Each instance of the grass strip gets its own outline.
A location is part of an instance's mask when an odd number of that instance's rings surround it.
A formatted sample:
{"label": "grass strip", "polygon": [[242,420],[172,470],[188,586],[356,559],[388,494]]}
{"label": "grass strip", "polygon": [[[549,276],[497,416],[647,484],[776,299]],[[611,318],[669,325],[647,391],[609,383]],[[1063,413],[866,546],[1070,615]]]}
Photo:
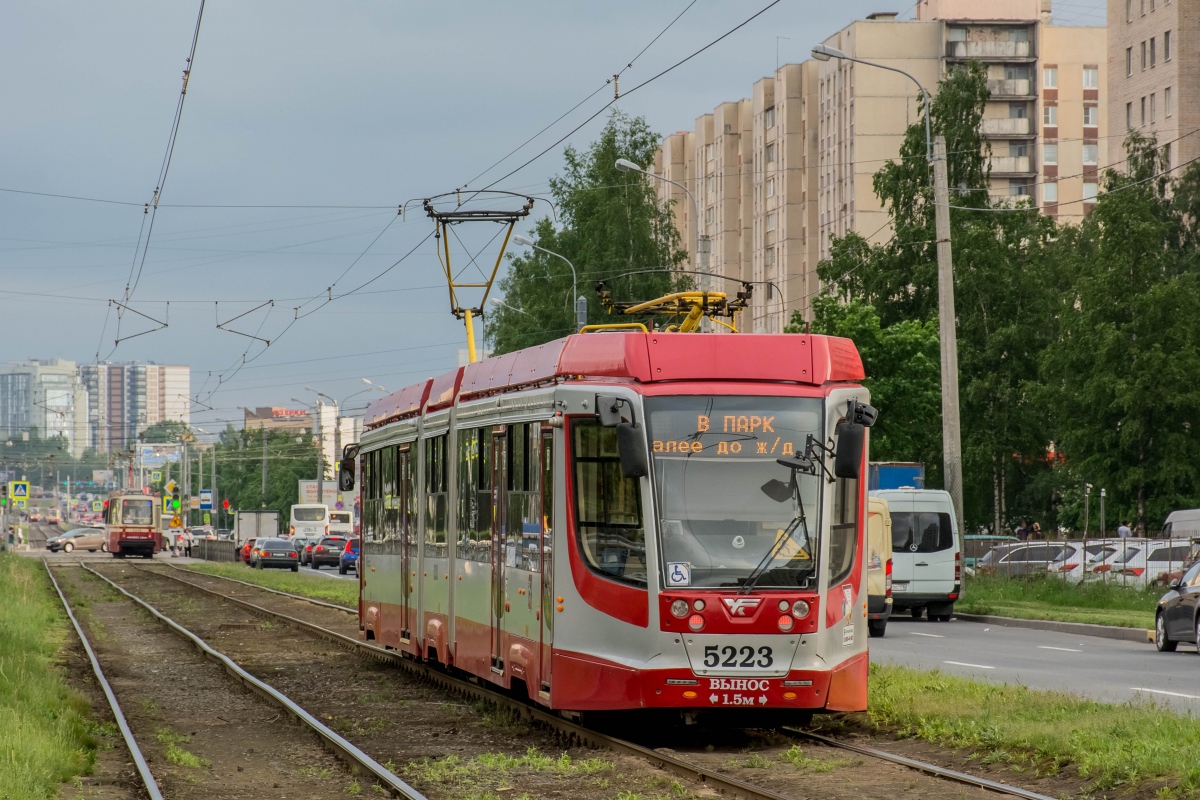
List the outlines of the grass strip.
{"label": "grass strip", "polygon": [[90,771],[94,763],[96,742],[89,732],[89,703],[81,694],[69,687],[57,657],[67,636],[68,622],[40,561],[11,554],[0,554],[0,799],[54,798],[61,784]]}
{"label": "grass strip", "polygon": [[1087,791],[1132,790],[1149,781],[1158,784],[1156,796],[1200,798],[1200,720],[1145,702],[1115,704],[1092,701],[1070,693],[1036,690],[1016,685],[989,683],[932,671],[922,671],[905,667],[871,664],[867,718],[872,729],[904,737],[915,737],[943,746],[968,750],[983,763],[1003,763],[1012,769],[1038,775],[1073,774],[1088,784]]}
{"label": "grass strip", "polygon": [[1127,587],[1114,582],[1089,581],[1077,585],[1047,576],[1012,577],[985,575],[967,579],[965,596],[956,603],[955,610],[963,613],[1005,616],[1025,619],[1088,623],[1101,625],[1147,629],[1152,628],[1157,601],[1165,590],[1160,587]]}
{"label": "grass strip", "polygon": [[329,579],[307,574],[303,571],[297,573],[281,570],[252,570],[241,564],[216,562],[191,564],[186,565],[188,569],[206,574],[237,579],[269,588],[335,603],[356,609],[358,601],[358,582]]}

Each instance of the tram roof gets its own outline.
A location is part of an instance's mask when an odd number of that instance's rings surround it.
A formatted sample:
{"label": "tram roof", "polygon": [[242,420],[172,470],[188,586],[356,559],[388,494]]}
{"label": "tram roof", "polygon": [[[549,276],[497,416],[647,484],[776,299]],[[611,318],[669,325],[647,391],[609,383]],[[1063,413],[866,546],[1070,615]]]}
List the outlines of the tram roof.
{"label": "tram roof", "polygon": [[363,421],[368,429],[427,411],[448,407],[460,398],[468,399],[568,380],[604,379],[643,383],[708,380],[736,380],[782,382],[821,385],[829,382],[862,380],[866,375],[857,349],[851,339],[814,334],[742,334],[732,335],[636,331],[570,335],[544,344],[484,360],[406,387],[370,404]]}

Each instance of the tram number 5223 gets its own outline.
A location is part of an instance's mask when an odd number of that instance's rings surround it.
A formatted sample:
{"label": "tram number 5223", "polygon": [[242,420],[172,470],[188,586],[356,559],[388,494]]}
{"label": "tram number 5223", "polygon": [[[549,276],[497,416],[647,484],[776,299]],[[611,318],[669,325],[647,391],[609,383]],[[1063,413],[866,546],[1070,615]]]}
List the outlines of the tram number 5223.
{"label": "tram number 5223", "polygon": [[756,649],[750,646],[737,647],[728,645],[724,646],[709,645],[704,647],[704,666],[711,668],[719,667],[766,668],[773,666],[773,657],[772,648],[765,646]]}

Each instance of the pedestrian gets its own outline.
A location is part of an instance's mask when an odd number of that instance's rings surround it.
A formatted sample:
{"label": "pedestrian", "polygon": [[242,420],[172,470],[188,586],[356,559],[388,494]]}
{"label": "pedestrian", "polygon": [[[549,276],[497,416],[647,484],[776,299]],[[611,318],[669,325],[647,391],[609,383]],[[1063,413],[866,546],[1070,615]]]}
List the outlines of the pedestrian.
{"label": "pedestrian", "polygon": [[17,545],[23,549],[25,543],[24,539],[23,528],[15,526]]}
{"label": "pedestrian", "polygon": [[1043,538],[1041,533],[1040,524],[1035,521],[1032,526],[1032,529],[1029,534],[1029,538],[1032,540],[1039,540]]}
{"label": "pedestrian", "polygon": [[1021,541],[1026,541],[1028,538],[1028,532],[1025,521],[1021,521],[1016,530],[1016,537]]}
{"label": "pedestrian", "polygon": [[1119,526],[1117,530],[1118,538],[1132,538],[1133,534],[1128,521],[1123,521]]}
{"label": "pedestrian", "polygon": [[190,558],[192,554],[192,549],[194,538],[191,529],[185,527],[183,537],[183,550],[185,555]]}

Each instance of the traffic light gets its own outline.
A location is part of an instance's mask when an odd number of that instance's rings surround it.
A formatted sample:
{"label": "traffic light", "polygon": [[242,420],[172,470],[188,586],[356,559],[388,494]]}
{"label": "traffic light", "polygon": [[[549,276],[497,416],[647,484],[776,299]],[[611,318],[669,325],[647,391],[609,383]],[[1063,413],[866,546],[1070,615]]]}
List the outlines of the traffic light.
{"label": "traffic light", "polygon": [[172,496],[171,505],[173,511],[177,511],[181,508],[181,504],[180,497],[177,490]]}
{"label": "traffic light", "polygon": [[226,499],[222,501],[222,506],[225,511],[229,511],[230,504],[228,499]]}
{"label": "traffic light", "polygon": [[7,482],[0,483],[0,507],[6,507],[8,504],[8,491],[9,491]]}

